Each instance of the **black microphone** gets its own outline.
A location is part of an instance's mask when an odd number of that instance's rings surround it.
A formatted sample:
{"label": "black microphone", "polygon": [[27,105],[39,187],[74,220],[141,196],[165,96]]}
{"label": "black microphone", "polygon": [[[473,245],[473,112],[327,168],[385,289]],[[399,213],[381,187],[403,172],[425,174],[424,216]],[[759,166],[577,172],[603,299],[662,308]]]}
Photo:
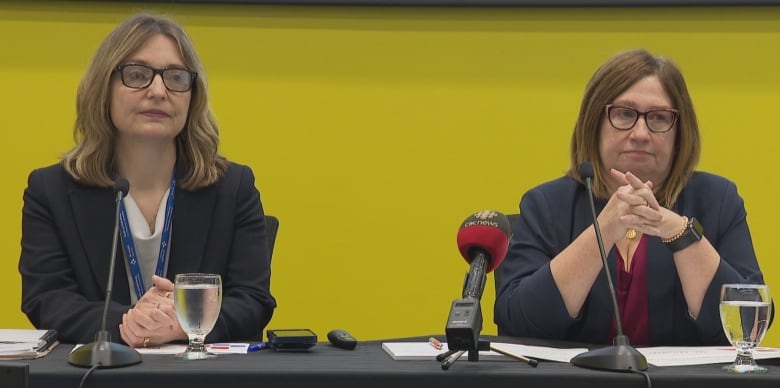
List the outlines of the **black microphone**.
{"label": "black microphone", "polygon": [[453,301],[445,330],[449,350],[478,350],[480,342],[479,337],[482,326],[482,318],[480,302],[486,282],[486,275],[498,266],[503,260],[506,254],[511,236],[511,226],[506,216],[490,209],[473,214],[462,223],[457,236],[457,242],[460,253],[470,264],[470,269],[466,276],[462,293],[462,298]]}
{"label": "black microphone", "polygon": [[592,186],[592,181],[595,175],[591,162],[585,161],[579,165],[578,170],[580,177],[585,178],[593,223],[602,261],[603,268],[608,284],[616,322],[616,335],[612,346],[588,351],[577,355],[570,360],[571,364],[586,368],[615,371],[630,372],[634,370],[646,371],[648,366],[645,356],[630,345],[628,337],[623,334],[622,325],[615,289],[608,266],[607,257],[595,209]]}
{"label": "black microphone", "polygon": [[113,190],[116,196],[115,218],[109,268],[104,307],[100,329],[96,334],[94,342],[82,346],[70,353],[69,363],[76,366],[85,367],[113,368],[133,365],[142,362],[142,356],[134,349],[118,343],[110,342],[109,334],[106,328],[107,316],[112,292],[118,241],[120,206],[122,200],[129,190],[129,182],[123,178],[119,178],[114,183]]}

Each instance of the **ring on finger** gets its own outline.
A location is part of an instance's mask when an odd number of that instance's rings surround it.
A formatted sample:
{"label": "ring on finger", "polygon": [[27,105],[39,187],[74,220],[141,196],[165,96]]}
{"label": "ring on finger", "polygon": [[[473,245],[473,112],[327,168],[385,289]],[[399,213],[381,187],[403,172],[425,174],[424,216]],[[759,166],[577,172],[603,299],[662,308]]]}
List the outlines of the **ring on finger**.
{"label": "ring on finger", "polygon": [[142,346],[145,348],[148,347],[150,341],[150,337],[144,337]]}

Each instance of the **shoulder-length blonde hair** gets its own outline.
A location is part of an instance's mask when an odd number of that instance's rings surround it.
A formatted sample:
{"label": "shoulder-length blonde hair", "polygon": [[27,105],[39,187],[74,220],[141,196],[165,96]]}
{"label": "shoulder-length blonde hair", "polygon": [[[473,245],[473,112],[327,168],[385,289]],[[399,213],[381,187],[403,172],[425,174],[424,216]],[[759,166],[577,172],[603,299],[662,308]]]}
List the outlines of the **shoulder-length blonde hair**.
{"label": "shoulder-length blonde hair", "polygon": [[582,182],[577,168],[583,161],[589,161],[593,164],[595,175],[593,188],[595,197],[605,199],[612,196],[604,182],[609,173],[605,170],[599,150],[601,126],[605,116],[605,106],[638,81],[649,76],[657,75],[674,108],[679,111],[672,167],[665,181],[655,194],[663,206],[672,207],[699,162],[701,148],[699,130],[692,101],[680,70],[668,59],[654,56],[645,50],[632,50],[617,54],[598,68],[587,85],[571,140],[571,163],[568,175]]}
{"label": "shoulder-length blonde hair", "polygon": [[105,39],[98,49],[78,89],[74,130],[75,146],[63,156],[64,169],[76,180],[86,184],[107,187],[113,184],[115,169],[114,148],[117,132],[110,115],[111,80],[120,65],[152,37],[161,34],[172,39],[177,45],[186,67],[198,73],[191,90],[192,94],[187,119],[183,129],[177,137],[177,178],[184,189],[193,190],[213,184],[227,169],[227,160],[218,153],[218,127],[209,107],[206,76],[191,40],[179,24],[168,18],[145,13],[141,13],[130,17],[117,26]]}

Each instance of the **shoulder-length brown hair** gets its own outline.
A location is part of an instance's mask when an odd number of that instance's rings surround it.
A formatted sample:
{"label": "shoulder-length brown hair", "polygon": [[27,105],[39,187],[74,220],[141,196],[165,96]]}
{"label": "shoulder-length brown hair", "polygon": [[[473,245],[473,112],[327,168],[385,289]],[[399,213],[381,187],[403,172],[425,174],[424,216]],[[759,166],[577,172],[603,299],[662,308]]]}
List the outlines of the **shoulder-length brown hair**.
{"label": "shoulder-length brown hair", "polygon": [[74,130],[75,146],[63,156],[63,164],[67,172],[76,180],[86,184],[107,187],[113,184],[115,169],[114,148],[117,132],[110,116],[111,79],[117,67],[151,38],[161,34],[172,39],[177,45],[186,67],[198,73],[191,90],[192,94],[187,119],[183,129],[177,138],[177,178],[184,189],[193,190],[213,184],[227,169],[227,160],[218,153],[218,127],[209,107],[206,76],[191,40],[179,24],[168,18],[145,13],[141,13],[130,17],[117,26],[105,39],[98,49],[78,89]]}
{"label": "shoulder-length brown hair", "polygon": [[595,175],[593,188],[595,197],[605,199],[612,196],[604,182],[609,173],[605,170],[599,150],[601,124],[605,117],[605,106],[638,81],[649,76],[657,76],[675,109],[679,110],[672,168],[664,183],[656,192],[656,196],[663,206],[671,207],[694,171],[699,160],[701,148],[699,130],[692,101],[682,74],[675,64],[663,57],[656,57],[644,50],[632,50],[617,54],[598,68],[587,85],[571,140],[571,163],[568,175],[581,182],[577,167],[584,161],[589,161],[593,164]]}

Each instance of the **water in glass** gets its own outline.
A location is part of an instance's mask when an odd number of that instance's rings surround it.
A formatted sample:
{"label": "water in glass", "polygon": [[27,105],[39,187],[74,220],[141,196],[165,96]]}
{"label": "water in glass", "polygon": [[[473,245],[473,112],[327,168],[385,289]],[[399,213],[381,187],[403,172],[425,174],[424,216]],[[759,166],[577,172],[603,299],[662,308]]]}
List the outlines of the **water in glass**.
{"label": "water in glass", "polygon": [[765,372],[767,369],[756,364],[752,354],[753,349],[759,345],[767,331],[771,309],[771,303],[767,286],[763,285],[743,284],[727,284],[722,286],[720,310],[721,321],[727,338],[736,349],[738,354],[735,362],[722,368],[731,373],[746,373]]}
{"label": "water in glass", "polygon": [[206,335],[210,333],[218,318],[222,299],[221,280],[218,274],[180,274],[176,276],[174,291],[174,300],[177,316],[181,326],[189,338],[189,345],[186,351],[176,355],[177,358],[192,359],[203,359],[216,357],[206,350],[204,342]]}

